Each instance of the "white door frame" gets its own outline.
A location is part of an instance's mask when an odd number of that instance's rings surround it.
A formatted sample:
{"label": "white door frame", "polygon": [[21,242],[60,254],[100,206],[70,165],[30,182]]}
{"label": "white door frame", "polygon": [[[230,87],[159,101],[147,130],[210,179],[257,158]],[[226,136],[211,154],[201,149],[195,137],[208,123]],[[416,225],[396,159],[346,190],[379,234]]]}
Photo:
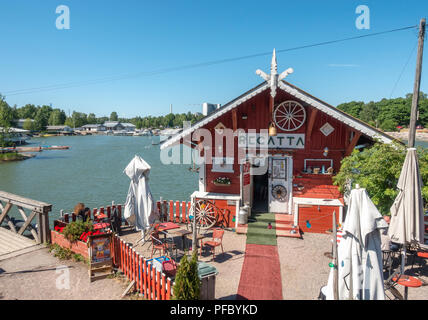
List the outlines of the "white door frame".
{"label": "white door frame", "polygon": [[[293,161],[292,156],[286,155],[270,155],[268,159],[269,163],[268,193],[268,204],[269,212],[285,213],[292,214],[292,183]],[[272,194],[273,180],[272,176],[273,164],[273,160],[286,160],[286,177],[284,180],[280,179],[275,179],[277,184],[283,185],[287,191],[287,198],[286,202],[282,203],[278,201],[272,200]],[[279,206],[283,206],[284,210],[279,210],[275,207]]]}

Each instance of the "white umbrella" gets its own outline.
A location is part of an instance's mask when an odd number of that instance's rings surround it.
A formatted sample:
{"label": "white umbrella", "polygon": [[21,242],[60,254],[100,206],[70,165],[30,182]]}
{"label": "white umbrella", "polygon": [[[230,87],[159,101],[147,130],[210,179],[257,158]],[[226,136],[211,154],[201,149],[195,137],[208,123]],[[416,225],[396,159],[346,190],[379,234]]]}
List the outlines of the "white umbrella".
{"label": "white umbrella", "polygon": [[[344,234],[338,246],[338,298],[341,300],[349,299],[364,300],[383,300],[384,296],[381,243],[381,238],[380,229],[388,227],[382,216],[377,209],[369,197],[365,189],[352,189],[350,196],[347,214],[343,227]],[[326,290],[326,299],[333,300],[333,270],[332,268],[329,278]]]}
{"label": "white umbrella", "polygon": [[399,193],[390,209],[391,213],[391,222],[388,230],[388,234],[392,241],[404,245],[402,267],[402,272],[404,271],[405,243],[415,242],[424,243],[424,218],[423,201],[421,193],[422,186],[422,182],[419,171],[419,166],[417,154],[415,148],[408,148],[407,153],[398,182],[397,186]]}
{"label": "white umbrella", "polygon": [[131,180],[124,210],[124,217],[127,219],[134,218],[136,229],[145,232],[155,220],[157,216],[157,211],[155,207],[153,199],[148,183],[148,178],[151,166],[140,157],[136,155],[123,171]]}

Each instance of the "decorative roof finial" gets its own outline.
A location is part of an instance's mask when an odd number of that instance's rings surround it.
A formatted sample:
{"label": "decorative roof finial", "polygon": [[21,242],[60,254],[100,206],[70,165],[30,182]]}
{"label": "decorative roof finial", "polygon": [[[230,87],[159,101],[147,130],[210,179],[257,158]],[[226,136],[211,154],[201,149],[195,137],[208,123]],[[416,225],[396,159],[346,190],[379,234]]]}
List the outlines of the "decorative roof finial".
{"label": "decorative roof finial", "polygon": [[266,81],[270,84],[271,92],[271,96],[274,98],[276,95],[276,89],[278,85],[278,81],[280,81],[284,79],[287,75],[293,73],[293,69],[289,68],[285,71],[278,75],[277,71],[277,67],[276,52],[274,48],[273,51],[271,66],[271,74],[269,75],[259,69],[255,73],[260,76]]}

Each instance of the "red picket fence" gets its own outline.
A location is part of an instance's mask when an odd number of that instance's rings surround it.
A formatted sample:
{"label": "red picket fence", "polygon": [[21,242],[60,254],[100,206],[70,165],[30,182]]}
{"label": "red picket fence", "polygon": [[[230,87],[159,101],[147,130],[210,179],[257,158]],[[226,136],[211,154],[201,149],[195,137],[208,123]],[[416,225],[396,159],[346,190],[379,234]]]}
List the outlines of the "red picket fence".
{"label": "red picket fence", "polygon": [[[123,205],[120,204],[116,205],[110,205],[105,207],[95,208],[94,209],[89,211],[89,218],[92,219],[94,218],[96,214],[100,213],[104,213],[105,214],[110,218],[110,217],[116,207],[118,211],[119,219],[122,219],[122,206]],[[69,213],[61,214],[64,220],[67,224],[70,220],[70,215],[71,217],[72,222],[73,221],[77,220],[75,215]]]}
{"label": "red picket fence", "polygon": [[[149,300],[170,300],[172,293],[173,281],[163,273],[157,270],[150,261],[148,261],[118,236],[114,234],[112,246],[113,263],[115,267],[121,270],[130,281],[135,281],[136,289],[145,297]],[[189,223],[189,214],[191,205],[190,201],[165,201],[157,201],[157,207],[160,213],[162,208],[164,216],[164,221],[168,221],[178,223]],[[103,207],[93,209],[90,213],[90,218],[93,218],[98,212],[103,213],[110,217],[115,207],[117,207],[120,219],[122,218],[122,204]],[[76,218],[73,214],[66,213],[62,214],[64,222],[69,223],[71,214],[71,220],[75,222]],[[160,207],[163,202],[163,208]]]}
{"label": "red picket fence", "polygon": [[160,213],[161,211],[161,204],[163,204],[163,211],[164,221],[172,222],[177,223],[189,223],[189,214],[191,206],[191,201],[182,201],[164,200],[162,201],[157,201],[157,207]]}
{"label": "red picket fence", "polygon": [[114,234],[113,239],[113,262],[115,266],[119,268],[130,281],[135,281],[136,288],[147,300],[171,300],[173,283],[170,278],[163,273],[155,269],[152,263],[143,257],[124,241]]}
{"label": "red picket fence", "polygon": [[[163,205],[164,221],[179,223],[189,223],[189,214],[191,206],[191,201],[182,201],[164,200],[162,202],[158,200],[156,204],[160,213],[161,207],[161,202]],[[90,211],[90,217],[92,220],[97,213],[103,213],[110,217],[115,207],[118,209],[119,217],[121,220],[122,216],[122,209],[123,205],[120,204],[116,205],[112,205],[104,207],[96,208]],[[72,221],[76,221],[76,216],[69,213],[63,214],[64,220],[67,224],[70,220],[70,215]]]}

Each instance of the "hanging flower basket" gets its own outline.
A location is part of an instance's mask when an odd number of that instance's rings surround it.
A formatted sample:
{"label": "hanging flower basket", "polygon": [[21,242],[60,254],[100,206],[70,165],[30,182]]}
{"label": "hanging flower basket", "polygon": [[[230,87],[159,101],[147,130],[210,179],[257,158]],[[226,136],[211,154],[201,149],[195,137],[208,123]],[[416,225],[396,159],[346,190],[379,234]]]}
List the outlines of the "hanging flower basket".
{"label": "hanging flower basket", "polygon": [[231,181],[230,178],[226,177],[219,177],[212,181],[213,184],[217,186],[229,186],[231,185]]}

